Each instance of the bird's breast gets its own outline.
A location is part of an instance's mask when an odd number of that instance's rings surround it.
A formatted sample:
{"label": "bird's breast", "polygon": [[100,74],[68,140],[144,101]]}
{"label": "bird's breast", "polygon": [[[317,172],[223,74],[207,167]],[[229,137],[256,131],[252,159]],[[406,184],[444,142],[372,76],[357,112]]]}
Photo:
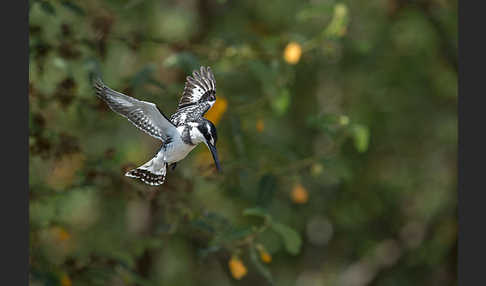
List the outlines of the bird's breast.
{"label": "bird's breast", "polygon": [[166,146],[164,151],[165,161],[170,164],[171,163],[177,162],[185,158],[190,151],[196,147],[196,145],[189,145],[181,141],[177,142],[174,142],[167,145]]}

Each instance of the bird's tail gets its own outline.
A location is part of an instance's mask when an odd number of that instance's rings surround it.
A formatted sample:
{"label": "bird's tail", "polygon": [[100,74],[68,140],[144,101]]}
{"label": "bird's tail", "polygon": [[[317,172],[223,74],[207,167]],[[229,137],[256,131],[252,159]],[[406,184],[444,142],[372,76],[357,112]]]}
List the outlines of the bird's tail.
{"label": "bird's tail", "polygon": [[143,165],[135,169],[129,171],[124,175],[126,176],[140,179],[141,181],[145,183],[153,186],[157,186],[163,184],[165,180],[167,167],[165,162],[162,165],[162,167],[158,166],[158,168],[156,162],[155,163],[156,158],[152,159]]}

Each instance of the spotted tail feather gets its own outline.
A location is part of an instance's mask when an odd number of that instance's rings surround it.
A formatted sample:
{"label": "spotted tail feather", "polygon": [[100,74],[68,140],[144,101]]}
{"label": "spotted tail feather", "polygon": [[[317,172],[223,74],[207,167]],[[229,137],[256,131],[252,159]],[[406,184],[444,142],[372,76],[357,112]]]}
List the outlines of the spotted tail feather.
{"label": "spotted tail feather", "polygon": [[165,165],[161,170],[156,171],[149,168],[146,168],[145,165],[138,168],[130,170],[124,175],[126,176],[140,179],[141,181],[145,183],[153,186],[157,186],[163,184],[165,181],[166,173],[166,169]]}

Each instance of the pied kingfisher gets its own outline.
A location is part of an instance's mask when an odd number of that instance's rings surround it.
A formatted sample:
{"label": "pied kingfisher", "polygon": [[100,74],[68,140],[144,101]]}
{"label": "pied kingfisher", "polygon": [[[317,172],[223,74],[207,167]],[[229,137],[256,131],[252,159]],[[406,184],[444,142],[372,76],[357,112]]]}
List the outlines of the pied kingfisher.
{"label": "pied kingfisher", "polygon": [[210,68],[201,67],[199,71],[193,71],[192,77],[188,76],[186,80],[184,90],[176,111],[169,119],[152,103],[138,100],[111,89],[105,85],[99,78],[95,78],[94,85],[97,96],[106,102],[113,111],[125,117],[138,128],[152,136],[162,141],[162,146],[152,159],[138,168],[129,171],[124,175],[137,178],[149,185],[156,186],[164,183],[168,165],[174,170],[177,162],[186,157],[188,153],[203,141],[211,152],[217,169],[221,170],[216,147],[217,133],[214,124],[202,116],[213,106],[216,100],[216,89],[214,76]]}

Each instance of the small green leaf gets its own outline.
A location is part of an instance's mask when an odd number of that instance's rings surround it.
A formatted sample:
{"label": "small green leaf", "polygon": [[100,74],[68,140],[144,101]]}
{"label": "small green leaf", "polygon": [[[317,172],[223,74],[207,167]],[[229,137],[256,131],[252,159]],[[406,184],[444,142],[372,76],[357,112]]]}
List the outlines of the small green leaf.
{"label": "small green leaf", "polygon": [[252,228],[248,227],[232,227],[232,228],[225,232],[221,234],[221,238],[226,242],[242,239],[253,233],[253,232]]}
{"label": "small green leaf", "polygon": [[264,209],[260,207],[257,207],[253,208],[248,208],[243,211],[243,215],[246,216],[256,216],[264,218],[268,218],[269,216],[268,212]]}
{"label": "small green leaf", "polygon": [[273,99],[272,99],[271,103],[272,107],[276,113],[280,116],[285,114],[287,111],[290,105],[290,92],[286,89],[282,89],[282,90],[278,96]]}
{"label": "small green leaf", "polygon": [[215,234],[209,243],[210,246],[219,246],[226,245],[233,242],[234,241],[242,240],[249,236],[253,234],[253,228],[249,227],[238,227],[230,226],[226,228],[219,230]]}
{"label": "small green leaf", "polygon": [[366,126],[360,125],[355,125],[352,132],[353,132],[354,144],[357,151],[361,153],[365,152],[368,148],[369,142],[369,130]]}
{"label": "small green leaf", "polygon": [[300,251],[301,246],[302,242],[300,235],[292,228],[283,224],[279,223],[273,223],[271,226],[273,230],[280,234],[284,242],[285,247],[287,251],[291,254],[295,255],[299,253]]}
{"label": "small green leaf", "polygon": [[257,251],[255,247],[252,247],[250,251],[250,258],[252,262],[255,266],[258,271],[270,284],[270,285],[274,285],[273,278],[271,273],[267,267],[260,261]]}

